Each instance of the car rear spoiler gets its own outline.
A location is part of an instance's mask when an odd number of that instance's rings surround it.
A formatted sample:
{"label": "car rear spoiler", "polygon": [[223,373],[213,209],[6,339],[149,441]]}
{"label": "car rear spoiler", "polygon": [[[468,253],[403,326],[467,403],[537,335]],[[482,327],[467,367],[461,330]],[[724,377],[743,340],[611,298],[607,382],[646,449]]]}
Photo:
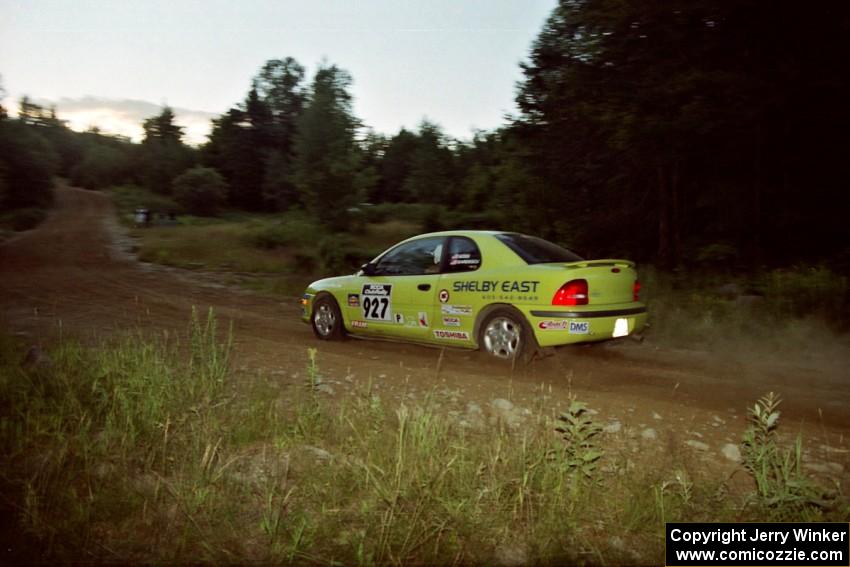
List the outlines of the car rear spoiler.
{"label": "car rear spoiler", "polygon": [[572,262],[564,264],[565,267],[572,268],[601,267],[611,266],[633,268],[635,267],[635,263],[631,261],[622,259],[601,259],[597,260],[584,260],[576,262]]}

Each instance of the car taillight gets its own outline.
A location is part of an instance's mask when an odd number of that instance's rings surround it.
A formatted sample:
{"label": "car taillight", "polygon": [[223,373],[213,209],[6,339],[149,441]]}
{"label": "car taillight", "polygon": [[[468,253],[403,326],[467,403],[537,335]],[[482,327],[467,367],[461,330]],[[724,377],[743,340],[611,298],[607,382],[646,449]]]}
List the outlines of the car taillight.
{"label": "car taillight", "polygon": [[552,301],[552,305],[584,305],[588,304],[588,285],[586,279],[576,279],[565,283],[554,295]]}
{"label": "car taillight", "polygon": [[639,302],[639,298],[641,287],[641,283],[637,280],[636,279],[633,285],[633,301],[637,302],[638,300]]}

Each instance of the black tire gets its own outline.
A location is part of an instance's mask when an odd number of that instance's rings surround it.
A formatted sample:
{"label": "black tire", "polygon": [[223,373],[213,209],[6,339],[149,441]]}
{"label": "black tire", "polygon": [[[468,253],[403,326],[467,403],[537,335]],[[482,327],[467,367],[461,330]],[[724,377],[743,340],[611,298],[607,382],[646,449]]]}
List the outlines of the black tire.
{"label": "black tire", "polygon": [[539,348],[535,336],[523,315],[515,309],[506,306],[494,308],[485,315],[479,328],[478,337],[479,348],[490,356],[512,362],[516,361],[529,362],[533,359]]}
{"label": "black tire", "polygon": [[323,294],[316,299],[312,309],[311,320],[311,326],[316,337],[322,340],[340,340],[344,338],[344,325],[342,315],[336,300],[331,295]]}

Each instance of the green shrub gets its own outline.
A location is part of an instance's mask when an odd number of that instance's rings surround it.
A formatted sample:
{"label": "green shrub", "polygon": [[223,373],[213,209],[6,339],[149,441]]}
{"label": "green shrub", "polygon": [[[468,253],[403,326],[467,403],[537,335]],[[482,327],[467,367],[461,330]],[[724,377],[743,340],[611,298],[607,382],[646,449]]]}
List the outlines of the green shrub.
{"label": "green shrub", "polygon": [[443,207],[414,203],[384,203],[366,207],[361,207],[364,220],[368,223],[379,223],[389,221],[399,220],[418,223],[422,223],[431,208],[435,206],[439,209]]}
{"label": "green shrub", "polygon": [[159,194],[155,193],[137,185],[121,185],[111,187],[109,191],[116,206],[122,215],[131,215],[135,209],[144,208],[154,211],[165,211],[170,212],[178,210],[180,207],[172,198]]}
{"label": "green shrub", "polygon": [[277,223],[270,225],[265,225],[249,234],[248,239],[253,246],[263,249],[274,249],[280,247],[304,247],[314,243],[321,233],[319,225],[312,219],[302,214],[291,213],[284,215]]}
{"label": "green shrub", "polygon": [[423,232],[435,232],[445,229],[442,219],[442,216],[440,208],[436,206],[432,206],[428,208],[422,222],[422,226]]}
{"label": "green shrub", "polygon": [[478,212],[446,211],[441,215],[440,224],[442,229],[496,230],[503,229],[506,221],[504,215],[500,212],[494,211]]}
{"label": "green shrub", "polygon": [[296,252],[294,256],[293,263],[292,265],[295,272],[300,273],[310,273],[314,272],[317,266],[315,255],[300,252]]}
{"label": "green shrub", "polygon": [[824,266],[809,266],[783,270],[774,270],[760,277],[756,284],[764,293],[769,307],[776,316],[784,317],[788,316],[799,317],[814,315],[822,316],[829,320],[838,321],[846,320],[848,304],[848,285],[847,278],[839,275]]}
{"label": "green shrub", "polygon": [[16,232],[29,230],[40,224],[47,216],[47,211],[39,208],[24,208],[11,211],[3,215],[1,224],[7,226]]}
{"label": "green shrub", "polygon": [[174,198],[179,203],[191,214],[202,216],[214,216],[224,203],[227,195],[227,185],[225,180],[215,169],[196,166],[179,175],[172,183]]}
{"label": "green shrub", "polygon": [[332,274],[353,273],[364,263],[374,257],[378,253],[357,246],[351,236],[346,234],[327,235],[319,244],[319,257],[325,272]]}

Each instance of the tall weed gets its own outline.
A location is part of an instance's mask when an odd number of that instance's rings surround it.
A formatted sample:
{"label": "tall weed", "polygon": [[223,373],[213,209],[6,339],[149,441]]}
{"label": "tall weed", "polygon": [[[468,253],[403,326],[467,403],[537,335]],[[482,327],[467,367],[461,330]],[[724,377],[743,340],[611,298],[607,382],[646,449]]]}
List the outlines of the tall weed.
{"label": "tall weed", "polygon": [[754,497],[756,504],[768,509],[771,515],[779,519],[798,516],[802,512],[815,512],[815,509],[827,507],[831,504],[825,497],[824,491],[811,481],[802,471],[802,440],[799,435],[791,448],[784,448],[780,445],[777,433],[780,415],[779,406],[781,402],[780,397],[771,392],[758,400],[748,411],[749,426],[743,435],[742,448],[743,464],[752,476],[756,484],[756,491]]}

